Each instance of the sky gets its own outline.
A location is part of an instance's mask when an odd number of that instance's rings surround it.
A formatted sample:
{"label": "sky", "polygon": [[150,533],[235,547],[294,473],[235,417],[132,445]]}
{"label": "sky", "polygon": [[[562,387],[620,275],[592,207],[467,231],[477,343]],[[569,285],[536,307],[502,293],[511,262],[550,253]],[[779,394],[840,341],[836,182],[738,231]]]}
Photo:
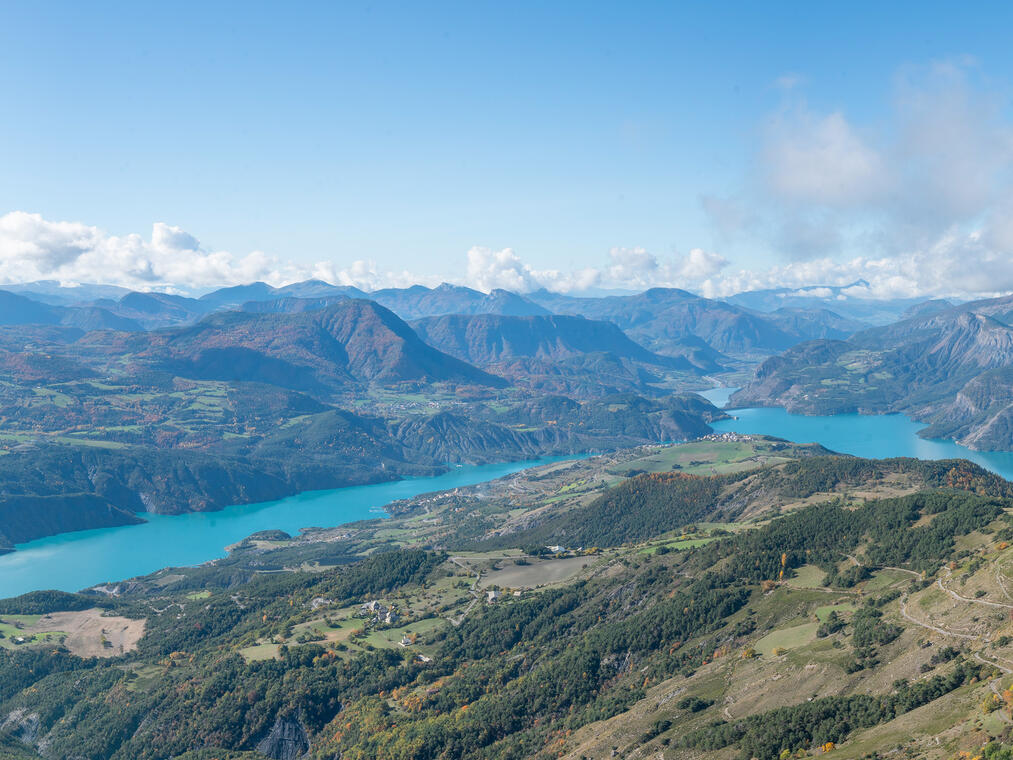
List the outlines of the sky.
{"label": "sky", "polygon": [[477,287],[591,292],[673,285],[716,296],[749,289],[867,281],[859,289],[874,297],[949,295],[967,297],[1013,291],[1013,56],[1007,43],[1013,8],[1003,4],[883,3],[462,2],[458,3],[78,3],[7,1],[0,5],[0,284],[45,279],[191,291],[261,279],[278,284],[311,277],[368,288],[448,280]]}

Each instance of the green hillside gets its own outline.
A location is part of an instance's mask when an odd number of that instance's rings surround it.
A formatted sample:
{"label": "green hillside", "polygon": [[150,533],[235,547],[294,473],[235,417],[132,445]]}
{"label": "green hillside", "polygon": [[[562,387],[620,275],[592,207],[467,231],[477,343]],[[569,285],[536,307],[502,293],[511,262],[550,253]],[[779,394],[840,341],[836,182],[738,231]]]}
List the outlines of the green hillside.
{"label": "green hillside", "polygon": [[[168,569],[123,586],[119,596],[36,594],[0,604],[0,723],[5,757],[86,758],[262,758],[781,757],[819,754],[832,745],[836,757],[859,757],[892,749],[907,757],[952,757],[1004,739],[1013,725],[1003,690],[1013,683],[1012,575],[1013,504],[1008,483],[966,462],[866,461],[760,438],[626,451],[594,459],[545,466],[489,484],[394,504],[395,517],[295,537],[269,532],[235,546],[228,559],[197,568]],[[594,547],[537,543],[540,525],[582,527],[600,541]],[[648,521],[667,510],[670,518],[652,533]]]}

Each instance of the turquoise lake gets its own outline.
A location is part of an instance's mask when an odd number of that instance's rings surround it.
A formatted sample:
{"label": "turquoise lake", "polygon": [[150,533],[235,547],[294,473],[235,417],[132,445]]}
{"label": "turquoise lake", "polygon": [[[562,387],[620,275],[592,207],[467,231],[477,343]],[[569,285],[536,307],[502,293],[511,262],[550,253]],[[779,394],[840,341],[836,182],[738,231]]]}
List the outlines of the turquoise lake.
{"label": "turquoise lake", "polygon": [[[489,465],[455,467],[444,475],[427,478],[411,478],[396,482],[300,494],[274,502],[230,507],[222,511],[175,516],[145,515],[146,524],[68,533],[19,545],[16,552],[0,557],[0,598],[46,587],[70,591],[141,575],[169,566],[194,565],[226,555],[224,547],[262,529],[281,529],[293,534],[305,527],[338,525],[358,520],[386,516],[382,505],[430,491],[443,490],[491,480],[558,458]],[[860,415],[806,416],[788,414],[780,408],[727,409],[734,418],[712,424],[716,430],[771,435],[798,442],[815,442],[838,452],[873,458],[904,456],[926,459],[966,458],[1009,479],[1013,479],[1013,452],[976,452],[949,441],[921,439],[916,433],[924,426],[901,415],[868,416]],[[722,407],[735,388],[717,388],[700,394]]]}
{"label": "turquoise lake", "polygon": [[[712,427],[719,432],[733,432],[770,435],[801,443],[816,442],[833,451],[870,458],[913,457],[924,459],[964,458],[972,461],[1008,479],[1013,479],[1013,452],[978,452],[950,441],[919,438],[917,433],[926,427],[902,415],[857,415],[809,416],[790,414],[779,408],[725,409],[734,418],[713,423]],[[722,407],[735,388],[717,388],[700,394]]]}
{"label": "turquoise lake", "polygon": [[167,566],[189,566],[226,556],[225,547],[259,531],[276,528],[294,534],[305,527],[329,527],[359,520],[387,516],[382,507],[393,501],[432,491],[444,490],[488,481],[540,464],[574,457],[556,457],[536,460],[476,466],[459,466],[440,476],[408,479],[386,483],[305,493],[272,502],[228,507],[223,511],[177,515],[143,515],[146,524],[67,533],[18,545],[15,552],[0,556],[0,599],[39,589],[75,591],[104,582],[112,582],[150,573]]}

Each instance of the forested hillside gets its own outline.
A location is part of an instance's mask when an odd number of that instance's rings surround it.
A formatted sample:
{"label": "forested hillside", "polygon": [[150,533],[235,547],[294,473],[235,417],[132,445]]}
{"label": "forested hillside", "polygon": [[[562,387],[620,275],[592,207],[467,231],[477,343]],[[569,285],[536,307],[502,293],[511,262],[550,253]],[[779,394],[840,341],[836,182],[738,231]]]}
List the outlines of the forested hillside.
{"label": "forested hillside", "polygon": [[[1012,723],[1002,697],[1013,649],[1004,580],[1013,532],[1011,485],[965,462],[868,461],[757,439],[648,449],[543,467],[494,484],[420,497],[393,510],[395,517],[292,538],[284,534],[255,535],[219,564],[160,572],[99,594],[33,594],[0,603],[0,745],[13,758],[267,758],[756,757],[764,760],[827,751],[849,758],[899,744],[912,756],[951,757],[1005,737]],[[499,530],[520,512],[564,517],[598,541],[594,547],[547,547],[528,534]],[[96,649],[53,628],[73,621],[105,621]],[[327,558],[312,571],[298,570],[310,557]],[[650,528],[668,506],[667,523]]]}

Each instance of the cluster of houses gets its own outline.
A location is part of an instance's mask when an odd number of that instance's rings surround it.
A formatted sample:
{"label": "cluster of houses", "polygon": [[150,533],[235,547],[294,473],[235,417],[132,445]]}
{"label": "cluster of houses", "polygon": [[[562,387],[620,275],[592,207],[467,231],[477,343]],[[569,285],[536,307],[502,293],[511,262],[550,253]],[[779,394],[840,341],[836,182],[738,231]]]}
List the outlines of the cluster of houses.
{"label": "cluster of houses", "polygon": [[754,436],[746,434],[731,432],[724,432],[722,433],[714,433],[706,435],[698,439],[702,441],[735,442],[746,442],[754,440]]}
{"label": "cluster of houses", "polygon": [[400,616],[392,605],[389,609],[378,600],[372,600],[363,604],[361,608],[362,613],[367,617],[371,617],[375,623],[389,624],[387,625],[395,624],[400,620]]}

